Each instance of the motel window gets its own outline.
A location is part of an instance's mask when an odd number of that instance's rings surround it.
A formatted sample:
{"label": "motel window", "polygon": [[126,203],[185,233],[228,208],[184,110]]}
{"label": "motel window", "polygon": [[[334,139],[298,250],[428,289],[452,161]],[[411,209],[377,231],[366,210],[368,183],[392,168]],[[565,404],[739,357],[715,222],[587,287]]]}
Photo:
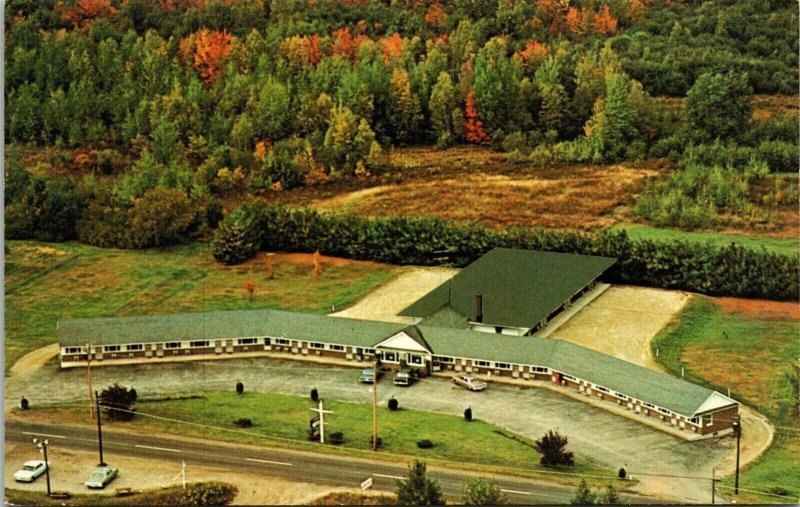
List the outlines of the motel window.
{"label": "motel window", "polygon": [[627,400],[627,396],[626,396],[622,394],[617,392],[613,392],[612,394],[617,397],[623,400]]}
{"label": "motel window", "polygon": [[698,425],[699,423],[699,418],[697,417],[693,417],[687,420],[693,424]]}
{"label": "motel window", "polygon": [[240,345],[245,345],[256,344],[257,340],[256,338],[242,338],[237,340],[237,344]]}
{"label": "motel window", "polygon": [[476,360],[475,362],[474,360],[474,365],[480,367],[489,367],[489,363],[488,361]]}
{"label": "motel window", "polygon": [[533,366],[535,367],[531,367],[531,370],[536,373],[548,373],[550,369],[543,367]]}
{"label": "motel window", "polygon": [[118,345],[106,345],[108,346],[104,346],[104,352],[117,352],[120,350],[120,346]]}
{"label": "motel window", "polygon": [[264,345],[267,346],[271,345],[271,339],[268,337],[264,337],[266,338],[263,338]]}
{"label": "motel window", "polygon": [[290,343],[290,341],[286,339],[276,339],[276,344],[281,345],[289,345]]}
{"label": "motel window", "polygon": [[653,409],[655,408],[655,406],[649,403],[643,402],[642,405],[648,408]]}
{"label": "motel window", "polygon": [[165,344],[165,348],[168,349],[174,349],[181,348],[181,342],[168,342],[166,343]]}
{"label": "motel window", "polygon": [[704,416],[703,415],[703,420],[706,426],[710,426],[713,425],[713,414],[709,414]]}
{"label": "motel window", "polygon": [[323,343],[315,342],[310,342],[309,345],[310,348],[315,349],[324,349],[324,345]]}
{"label": "motel window", "polygon": [[66,354],[78,354],[83,352],[82,347],[68,347],[64,350]]}
{"label": "motel window", "polygon": [[388,351],[384,351],[382,354],[382,360],[388,362],[397,362],[397,354],[394,352]]}
{"label": "motel window", "polygon": [[576,381],[578,380],[574,377],[564,374],[562,374],[562,378],[566,380],[572,381]]}
{"label": "motel window", "polygon": [[434,362],[445,363],[452,363],[454,362],[454,358],[446,356],[433,356],[433,360]]}
{"label": "motel window", "polygon": [[657,407],[658,412],[659,412],[665,415],[670,415],[671,413],[670,411],[659,407],[658,409]]}
{"label": "motel window", "polygon": [[367,348],[369,349],[364,349],[365,354],[370,354],[374,355],[375,354],[375,350],[371,348]]}
{"label": "motel window", "polygon": [[209,345],[209,341],[206,341],[203,340],[199,341],[191,341],[190,343],[190,347],[208,347]]}
{"label": "motel window", "polygon": [[509,369],[511,368],[510,364],[506,363],[501,363],[495,362],[495,368],[502,369]]}
{"label": "motel window", "polygon": [[129,344],[125,347],[127,351],[139,351],[143,350],[143,345],[141,344]]}
{"label": "motel window", "polygon": [[329,347],[330,350],[337,351],[344,351],[344,346],[340,345],[330,344]]}
{"label": "motel window", "polygon": [[413,355],[409,354],[408,357],[408,362],[411,364],[415,364],[419,365],[423,364],[423,360],[421,356],[417,355]]}
{"label": "motel window", "polygon": [[602,392],[609,393],[609,390],[606,388],[599,386],[595,386],[595,389]]}

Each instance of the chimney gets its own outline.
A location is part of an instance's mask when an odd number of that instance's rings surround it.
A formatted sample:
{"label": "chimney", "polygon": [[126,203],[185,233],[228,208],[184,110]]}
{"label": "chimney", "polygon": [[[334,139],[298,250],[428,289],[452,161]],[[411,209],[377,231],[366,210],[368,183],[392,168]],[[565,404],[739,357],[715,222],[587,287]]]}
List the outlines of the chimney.
{"label": "chimney", "polygon": [[476,317],[475,321],[479,323],[483,323],[483,301],[482,294],[476,294]]}

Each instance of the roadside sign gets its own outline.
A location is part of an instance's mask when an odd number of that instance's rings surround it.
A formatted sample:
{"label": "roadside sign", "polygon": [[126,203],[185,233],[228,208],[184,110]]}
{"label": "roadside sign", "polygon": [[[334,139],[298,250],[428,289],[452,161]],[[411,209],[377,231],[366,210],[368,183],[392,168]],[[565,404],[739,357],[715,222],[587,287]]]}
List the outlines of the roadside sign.
{"label": "roadside sign", "polygon": [[368,489],[372,486],[372,481],[373,481],[372,477],[369,477],[361,483],[361,490],[364,491]]}

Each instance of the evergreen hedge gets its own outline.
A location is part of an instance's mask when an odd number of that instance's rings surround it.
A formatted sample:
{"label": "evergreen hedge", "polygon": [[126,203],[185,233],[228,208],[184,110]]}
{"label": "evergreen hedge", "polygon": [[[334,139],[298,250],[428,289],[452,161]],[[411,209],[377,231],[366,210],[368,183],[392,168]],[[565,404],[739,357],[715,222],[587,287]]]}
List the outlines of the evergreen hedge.
{"label": "evergreen hedge", "polygon": [[619,261],[603,277],[610,282],[684,290],[710,295],[795,301],[800,293],[800,256],[786,256],[733,244],[721,247],[706,243],[670,240],[631,240],[624,231],[605,231],[596,235],[538,228],[512,228],[501,231],[488,229],[476,224],[459,225],[443,219],[399,217],[369,218],[352,214],[328,214],[309,209],[290,209],[283,206],[251,202],[233,212],[223,220],[214,237],[213,252],[216,260],[225,264],[237,264],[251,258],[258,250],[314,252],[318,250],[323,254],[395,264],[432,265],[464,267],[495,247],[515,248],[616,257]]}

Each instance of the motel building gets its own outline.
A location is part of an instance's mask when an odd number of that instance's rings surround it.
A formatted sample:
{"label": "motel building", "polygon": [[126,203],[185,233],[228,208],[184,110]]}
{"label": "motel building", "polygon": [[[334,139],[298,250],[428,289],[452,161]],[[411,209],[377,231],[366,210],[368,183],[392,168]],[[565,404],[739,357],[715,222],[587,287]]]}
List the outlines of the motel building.
{"label": "motel building", "polygon": [[[377,361],[382,370],[413,369],[423,376],[469,373],[500,382],[527,383],[547,382],[622,408],[630,418],[653,418],[672,428],[685,431],[688,438],[708,437],[730,433],[738,414],[738,402],[715,391],[561,340],[538,337],[534,333],[588,290],[614,261],[605,258],[577,277],[574,263],[586,265],[586,256],[534,255],[545,253],[497,248],[402,312],[417,324],[389,323],[274,310],[233,311],[153,316],[68,320],[58,323],[61,368],[85,367],[91,355],[91,366],[218,359],[238,357],[269,357],[319,361],[363,367]],[[472,268],[498,250],[505,250],[504,264],[510,273],[504,278],[502,269],[485,278],[478,276],[468,283],[458,279]],[[528,312],[532,317],[526,320],[516,311],[524,307],[496,303],[502,286],[528,286],[526,290],[512,292],[535,304]],[[568,283],[547,283],[557,271],[549,261],[558,256],[557,269],[571,269]],[[537,299],[531,285],[546,293]],[[519,267],[531,263],[537,266],[526,271]],[[436,303],[417,304],[433,296]]]}

